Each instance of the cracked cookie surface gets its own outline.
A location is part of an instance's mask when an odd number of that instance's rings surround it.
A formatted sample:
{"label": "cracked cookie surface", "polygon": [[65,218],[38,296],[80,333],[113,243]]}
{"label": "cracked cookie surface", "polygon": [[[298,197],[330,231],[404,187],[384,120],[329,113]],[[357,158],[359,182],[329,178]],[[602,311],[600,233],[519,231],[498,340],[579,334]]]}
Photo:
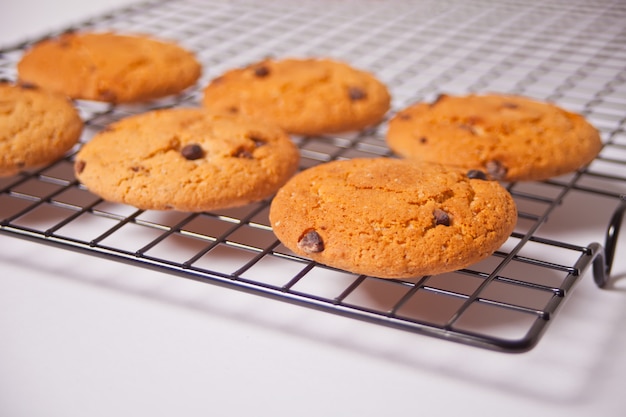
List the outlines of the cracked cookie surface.
{"label": "cracked cookie surface", "polygon": [[299,59],[291,58],[279,60],[266,59],[243,68],[233,69],[214,79],[204,90],[203,105],[210,110],[228,111],[240,113],[264,119],[277,124],[290,133],[315,136],[324,134],[359,130],[379,123],[390,107],[390,96],[386,86],[371,73],[354,68],[345,63],[327,59]]}
{"label": "cracked cookie surface", "polygon": [[598,131],[580,115],[568,111],[549,103],[541,102],[518,96],[491,94],[486,95],[451,96],[442,95],[434,103],[416,103],[399,112],[390,120],[387,135],[387,144],[397,154],[404,157],[483,171],[493,179],[507,181],[542,180],[574,171],[592,161],[601,149],[601,141]]}
{"label": "cracked cookie surface", "polygon": [[48,92],[31,86],[17,85],[7,82],[0,81],[0,176],[9,176],[17,173],[21,170],[36,167],[59,159],[78,142],[83,128],[83,123],[72,103],[64,96]]}
{"label": "cracked cookie surface", "polygon": [[109,32],[68,32],[57,37],[44,40],[36,44],[24,54],[17,66],[20,80],[54,91],[62,93],[75,99],[82,99],[116,103],[129,103],[147,101],[178,93],[193,85],[201,75],[201,66],[192,53],[174,43],[155,39],[144,35],[126,35]]}
{"label": "cracked cookie surface", "polygon": [[441,273],[463,268],[489,256],[509,237],[517,221],[517,210],[512,197],[498,182],[471,178],[463,171],[439,165],[387,158],[355,159],[325,163],[303,171],[291,178],[279,191],[271,203],[270,220],[274,232],[284,245],[298,255],[312,259],[320,263],[355,273],[386,278],[404,278]]}
{"label": "cracked cookie surface", "polygon": [[124,119],[109,126],[92,138],[78,153],[75,160],[76,177],[91,191],[109,201],[128,204],[143,209],[191,211],[196,212],[243,205],[269,197],[297,170],[299,159],[299,152],[286,133],[279,128],[238,115],[212,114],[200,109],[180,109],[156,110]]}

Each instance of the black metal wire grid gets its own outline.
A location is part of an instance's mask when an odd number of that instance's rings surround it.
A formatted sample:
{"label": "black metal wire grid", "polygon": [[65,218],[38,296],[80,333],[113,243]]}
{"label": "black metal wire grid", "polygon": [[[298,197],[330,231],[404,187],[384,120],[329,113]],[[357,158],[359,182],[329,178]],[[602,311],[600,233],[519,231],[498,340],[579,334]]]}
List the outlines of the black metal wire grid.
{"label": "black metal wire grid", "polygon": [[[499,251],[483,262],[452,273],[400,281],[360,276],[320,265],[294,255],[276,239],[268,222],[269,200],[234,209],[200,213],[146,211],[103,201],[80,185],[73,176],[73,157],[80,144],[63,159],[48,166],[0,180],[0,233],[161,271],[396,328],[505,352],[524,352],[535,346],[576,283],[591,264],[598,287],[606,286],[626,205],[626,25],[626,5],[620,2],[550,1],[356,1],[272,2],[200,0],[143,3],[63,29],[108,30],[148,33],[175,40],[197,53],[206,70],[197,86],[181,95],[140,106],[118,106],[82,101],[76,103],[87,125],[81,143],[112,122],[153,108],[198,105],[202,86],[225,70],[269,56],[330,56],[373,72],[388,85],[393,96],[393,112],[417,100],[431,100],[440,93],[500,92],[521,94],[554,102],[584,115],[600,129],[605,145],[598,158],[583,170],[547,181],[505,184],[517,202],[520,215],[515,231]],[[385,122],[376,128],[359,133],[318,138],[294,137],[302,153],[302,169],[335,159],[390,156],[384,141]],[[602,229],[606,240],[582,245],[569,243],[545,224],[565,207],[582,204],[573,227]],[[0,78],[16,79],[16,62],[35,39],[0,51]],[[582,211],[598,204],[608,208],[597,216]]]}

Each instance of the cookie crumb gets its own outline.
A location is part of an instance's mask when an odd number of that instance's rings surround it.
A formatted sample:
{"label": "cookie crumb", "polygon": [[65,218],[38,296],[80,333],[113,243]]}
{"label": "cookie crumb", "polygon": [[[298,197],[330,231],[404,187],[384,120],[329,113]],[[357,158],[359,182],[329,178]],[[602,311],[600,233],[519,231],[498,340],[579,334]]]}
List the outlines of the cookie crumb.
{"label": "cookie crumb", "polygon": [[318,253],[324,251],[324,243],[320,235],[313,229],[308,229],[300,238],[297,244],[300,249],[308,253]]}

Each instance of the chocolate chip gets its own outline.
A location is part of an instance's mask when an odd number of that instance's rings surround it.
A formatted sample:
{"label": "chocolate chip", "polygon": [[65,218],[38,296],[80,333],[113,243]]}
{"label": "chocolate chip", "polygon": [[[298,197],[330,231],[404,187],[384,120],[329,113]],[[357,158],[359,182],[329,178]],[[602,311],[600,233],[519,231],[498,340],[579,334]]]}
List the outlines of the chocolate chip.
{"label": "chocolate chip", "polygon": [[427,137],[420,137],[419,142],[423,144],[426,144],[428,141]]}
{"label": "chocolate chip", "polygon": [[197,144],[188,144],[181,149],[181,152],[182,156],[188,160],[195,160],[203,157],[204,156],[204,152],[202,148]]}
{"label": "chocolate chip", "polygon": [[75,164],[75,172],[79,174],[83,172],[86,165],[85,161],[81,160],[77,160]]}
{"label": "chocolate chip", "polygon": [[248,138],[254,142],[255,147],[258,147],[256,148],[263,146],[267,144],[267,141],[263,138],[257,135],[253,134],[249,135]]}
{"label": "chocolate chip", "polygon": [[70,47],[71,43],[71,37],[75,34],[76,30],[72,29],[68,29],[68,30],[62,33],[56,40],[57,44],[58,43],[61,48],[66,48]]}
{"label": "chocolate chip", "polygon": [[115,103],[117,100],[117,96],[113,91],[109,90],[103,90],[98,92],[98,98],[106,102]]}
{"label": "chocolate chip", "polygon": [[240,158],[249,159],[253,159],[253,154],[247,149],[243,147],[241,147],[237,149],[234,155],[235,157]]}
{"label": "chocolate chip", "polygon": [[497,180],[504,179],[508,171],[506,167],[501,162],[496,160],[493,160],[486,163],[485,166],[488,174],[493,178]]}
{"label": "chocolate chip", "polygon": [[254,68],[254,75],[261,78],[268,76],[270,73],[270,71],[268,67],[264,66],[258,66]]}
{"label": "chocolate chip", "polygon": [[349,97],[352,101],[356,101],[365,99],[367,96],[366,92],[361,88],[359,87],[349,87],[348,91]]}
{"label": "chocolate chip", "polygon": [[480,170],[473,169],[468,171],[466,175],[470,179],[472,179],[487,180],[487,176],[484,172]]}
{"label": "chocolate chip", "polygon": [[472,126],[479,124],[483,122],[483,118],[479,116],[469,116],[466,121],[466,123]]}
{"label": "chocolate chip", "polygon": [[299,248],[305,252],[310,253],[318,253],[324,251],[324,243],[320,235],[313,229],[308,229],[300,238],[297,244]]}
{"label": "chocolate chip", "polygon": [[440,102],[447,97],[447,95],[442,93],[440,94],[438,94],[438,95],[435,99],[430,105],[430,107],[432,107],[436,105]]}
{"label": "chocolate chip", "polygon": [[468,124],[458,124],[457,126],[461,129],[465,130],[469,132],[473,135],[477,135],[477,131],[474,128],[474,127]]}
{"label": "chocolate chip", "polygon": [[448,214],[444,211],[440,209],[434,209],[433,214],[435,219],[435,223],[436,225],[440,225],[449,226],[450,224],[450,218]]}
{"label": "chocolate chip", "polygon": [[34,90],[38,88],[35,84],[27,82],[21,82],[18,84],[20,88],[28,90]]}

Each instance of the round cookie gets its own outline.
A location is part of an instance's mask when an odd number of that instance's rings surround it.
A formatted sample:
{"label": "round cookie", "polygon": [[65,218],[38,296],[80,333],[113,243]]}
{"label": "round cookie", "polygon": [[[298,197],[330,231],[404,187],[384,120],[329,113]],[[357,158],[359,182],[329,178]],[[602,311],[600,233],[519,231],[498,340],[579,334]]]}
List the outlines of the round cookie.
{"label": "round cookie", "polygon": [[78,142],[83,128],[83,123],[72,103],[65,96],[45,91],[28,85],[16,85],[6,81],[0,81],[0,176],[8,176],[16,174],[21,170],[35,167],[52,162],[60,158]]}
{"label": "round cookie", "polygon": [[201,66],[192,53],[173,43],[157,40],[144,35],[125,35],[108,32],[68,32],[58,37],[41,41],[28,50],[17,64],[19,79],[23,82],[34,84],[47,89],[65,94],[73,98],[116,103],[129,103],[147,101],[178,93],[195,84],[201,73]]}
{"label": "round cookie", "polygon": [[598,153],[602,145],[598,131],[580,115],[569,112],[549,103],[541,102],[518,96],[492,94],[486,95],[451,96],[442,95],[434,103],[417,103],[399,112],[390,120],[386,139],[390,148],[398,155],[417,160],[435,162],[483,171],[493,179],[506,181],[541,180],[574,171],[592,161]]}
{"label": "round cookie", "polygon": [[278,128],[237,115],[212,114],[200,109],[179,109],[156,110],[127,118],[113,124],[93,137],[91,141],[85,144],[76,156],[75,171],[77,178],[92,192],[109,201],[128,204],[142,209],[192,211],[196,212],[243,205],[266,198],[275,192],[297,170],[299,159],[298,150],[285,132]]}
{"label": "round cookie", "polygon": [[315,166],[295,175],[277,194],[271,203],[270,220],[274,232],[283,244],[297,254],[320,263],[355,273],[386,278],[404,278],[441,273],[463,268],[488,256],[501,246],[513,230],[517,219],[516,206],[511,196],[498,182],[472,178],[461,171],[439,165],[387,158],[338,160]]}
{"label": "round cookie", "polygon": [[325,59],[294,59],[273,60],[268,59],[245,67],[228,71],[211,82],[204,90],[203,105],[211,110],[236,112],[267,120],[280,126],[289,133],[312,136],[325,134],[360,130],[380,122],[389,109],[390,103],[390,96],[386,86],[368,72],[356,69],[342,62]]}

